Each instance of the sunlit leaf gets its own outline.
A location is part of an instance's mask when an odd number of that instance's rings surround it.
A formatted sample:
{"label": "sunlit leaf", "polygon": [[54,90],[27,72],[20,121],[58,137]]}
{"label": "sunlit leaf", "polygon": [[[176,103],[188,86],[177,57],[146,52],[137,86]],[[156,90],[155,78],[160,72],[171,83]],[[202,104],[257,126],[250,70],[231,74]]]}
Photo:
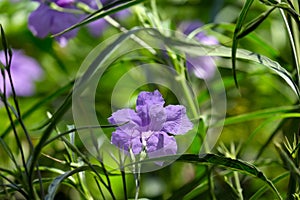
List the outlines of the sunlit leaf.
{"label": "sunlit leaf", "polygon": [[[226,157],[213,154],[199,154],[201,155],[193,154],[185,154],[180,156],[177,160],[183,162],[187,162],[196,164],[209,165],[217,166],[227,168],[225,169],[241,172],[239,173],[246,174],[252,176],[261,180],[269,186],[276,195],[278,199],[282,199],[281,195],[279,193],[276,188],[270,180],[265,176],[263,172],[262,172],[253,165],[250,163],[236,159],[233,159]],[[175,156],[165,156],[157,158],[153,158],[131,164],[142,163],[173,160],[179,156],[177,155],[173,155]]]}

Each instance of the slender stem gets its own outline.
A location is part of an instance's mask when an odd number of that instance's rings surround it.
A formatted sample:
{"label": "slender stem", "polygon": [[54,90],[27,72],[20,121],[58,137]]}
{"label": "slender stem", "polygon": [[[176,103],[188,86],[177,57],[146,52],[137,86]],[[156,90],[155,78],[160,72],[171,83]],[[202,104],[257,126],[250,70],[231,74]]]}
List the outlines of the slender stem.
{"label": "slender stem", "polygon": [[19,186],[15,184],[16,183],[0,173],[0,177],[10,183],[9,185],[5,185],[7,188],[7,186],[11,187],[15,190],[16,190],[22,194],[25,198],[26,199],[30,199],[30,195],[29,197],[28,194],[24,191]]}
{"label": "slender stem", "polygon": [[121,168],[120,172],[121,172],[123,186],[124,198],[126,200],[128,199],[127,190],[126,182],[126,178],[124,168]]}
{"label": "slender stem", "polygon": [[104,199],[105,200],[105,197],[99,182],[96,177],[95,175],[94,178],[94,179],[101,194],[103,200]]}
{"label": "slender stem", "polygon": [[113,199],[115,199],[114,193],[113,192],[111,183],[110,178],[103,162],[103,160],[100,160],[101,166],[105,175],[107,182],[107,188],[111,194]]}
{"label": "slender stem", "polygon": [[44,187],[43,184],[41,172],[39,168],[39,162],[37,162],[36,166],[37,170],[38,178],[40,189],[41,200],[42,199],[44,199],[45,195]]}
{"label": "slender stem", "polygon": [[91,169],[96,175],[99,179],[102,184],[103,184],[110,194],[113,200],[115,200],[116,199],[113,192],[111,187],[108,186],[102,178],[94,167],[84,155],[79,151],[77,147],[71,144],[66,138],[62,137],[62,140],[68,145],[70,149],[78,154],[82,159]]}
{"label": "slender stem", "polygon": [[20,124],[25,134],[27,140],[29,144],[30,149],[30,153],[31,153],[33,149],[33,145],[30,137],[26,127],[22,119],[19,103],[18,102],[16,93],[15,88],[14,86],[12,77],[10,68],[12,59],[12,55],[11,54],[9,61],[8,70],[7,70],[11,88],[12,90],[12,94],[14,102],[16,109],[17,115],[16,117]]}
{"label": "slender stem", "polygon": [[178,76],[178,80],[181,84],[183,88],[184,93],[187,99],[187,102],[190,109],[191,109],[193,118],[197,119],[199,117],[198,113],[197,109],[198,110],[194,102],[194,100],[191,94],[189,87],[188,87],[184,73],[181,73],[179,77]]}
{"label": "slender stem", "polygon": [[[144,41],[138,37],[134,35],[131,35],[130,38],[132,39],[140,45],[144,47],[148,50],[149,50],[151,54],[156,55],[156,51],[149,45]],[[104,17],[105,20],[113,26],[121,31],[121,32],[126,33],[129,31],[129,30],[122,26],[115,20],[109,16]]]}
{"label": "slender stem", "polygon": [[[300,24],[296,24],[298,23],[294,20],[292,22],[293,37],[294,35],[295,45],[297,61],[295,59],[297,70],[298,85],[300,88],[300,62],[299,64],[300,58],[300,41],[299,28]],[[297,1],[293,1],[294,3],[294,7],[297,13],[299,13],[299,2]]]}
{"label": "slender stem", "polygon": [[234,171],[236,172],[233,172],[233,173],[235,184],[239,197],[240,200],[243,200],[243,197],[242,188],[240,184],[239,175],[238,177],[238,172]]}
{"label": "slender stem", "polygon": [[[24,152],[21,141],[19,137],[13,120],[12,115],[10,112],[9,106],[7,101],[6,92],[6,78],[4,69],[1,70],[1,71],[3,79],[3,91],[2,100],[4,104],[5,110],[6,108],[7,115],[11,124],[16,141],[21,154],[21,158],[23,166],[24,166],[25,172],[28,182],[29,182],[30,182],[28,170],[26,164]],[[33,191],[32,185],[29,183],[29,196],[32,197],[33,197],[34,192]]]}
{"label": "slender stem", "polygon": [[[138,200],[139,193],[140,187],[140,175],[141,163],[136,163],[134,162],[136,162],[136,158],[131,148],[130,147],[129,151],[131,162],[132,162],[136,164],[133,164],[132,169],[133,167],[132,171],[134,176],[136,189],[135,196],[135,200]],[[139,158],[138,161],[141,161],[141,158]]]}
{"label": "slender stem", "polygon": [[209,189],[210,199],[215,200],[216,200],[214,189],[214,185],[212,173],[213,168],[211,167],[206,167],[206,169],[208,177],[208,181]]}
{"label": "slender stem", "polygon": [[135,175],[136,190],[135,196],[135,200],[138,200],[139,193],[140,187],[140,175],[141,165],[139,162],[137,165],[137,172],[133,174]]}
{"label": "slender stem", "polygon": [[[299,51],[297,51],[297,49],[299,50],[298,43],[296,47],[295,39],[293,36],[292,30],[291,30],[287,19],[283,10],[281,9],[280,8],[280,12],[284,21],[287,31],[290,41],[293,54],[295,61],[297,73],[298,85],[299,85],[300,78],[300,74],[299,59],[298,60],[299,56],[300,58]],[[297,42],[299,42],[299,40],[298,35],[296,38],[298,38]]]}

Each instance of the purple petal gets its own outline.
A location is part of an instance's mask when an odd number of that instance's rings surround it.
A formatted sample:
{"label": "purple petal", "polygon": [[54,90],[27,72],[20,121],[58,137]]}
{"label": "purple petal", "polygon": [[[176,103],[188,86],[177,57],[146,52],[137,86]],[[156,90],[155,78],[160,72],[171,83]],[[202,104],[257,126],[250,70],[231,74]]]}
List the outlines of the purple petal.
{"label": "purple petal", "polygon": [[194,73],[196,77],[203,79],[209,79],[213,77],[216,70],[216,66],[214,61],[212,57],[206,56],[192,57],[188,55],[186,56],[187,64],[186,62],[187,68],[188,70]]}
{"label": "purple petal", "polygon": [[[155,130],[161,130],[156,128],[159,127],[156,125],[159,125],[155,123],[155,117],[157,112],[160,112],[159,107],[161,107],[162,108],[165,102],[162,96],[158,90],[153,91],[155,92],[140,92],[137,99],[136,108],[138,114],[142,120],[142,122],[141,126],[144,127],[144,131],[147,131],[151,122],[151,119],[153,119],[153,123],[151,124]],[[154,116],[150,116],[150,111],[151,113],[152,111],[151,115],[153,115]],[[153,109],[155,110],[151,111],[153,107]]]}
{"label": "purple petal", "polygon": [[179,30],[180,30],[185,34],[187,35],[194,31],[196,29],[202,27],[200,26],[204,26],[202,25],[204,24],[199,21],[184,21],[182,22],[181,22],[179,26]]}
{"label": "purple petal", "polygon": [[116,13],[112,14],[112,18],[113,17],[117,19],[121,20],[125,18],[130,15],[131,11],[130,13],[130,10],[126,9],[124,10],[122,10]]}
{"label": "purple petal", "polygon": [[110,123],[115,125],[118,124],[122,124],[127,122],[131,122],[135,124],[137,125],[135,126],[139,126],[140,122],[140,118],[139,117],[134,110],[126,108],[124,109],[118,110],[115,112],[111,114],[113,115],[109,118],[108,119]]}
{"label": "purple petal", "polygon": [[121,130],[118,129],[112,133],[111,142],[113,144],[117,146],[122,150],[129,151],[130,147],[131,148],[134,154],[138,154],[141,152],[142,148],[142,144],[139,137],[135,137],[140,134],[136,132],[138,131],[133,131],[131,135],[126,132],[126,133]]}
{"label": "purple petal", "polygon": [[[191,33],[195,30],[199,28],[204,25],[201,22],[197,21],[185,21],[181,23],[180,22],[179,28],[183,33],[187,35]],[[204,32],[200,32],[195,35],[196,39],[203,44],[210,45],[215,45],[219,43],[217,39],[216,38],[212,36],[207,36]]]}
{"label": "purple petal", "polygon": [[97,20],[88,24],[89,31],[94,37],[98,37],[98,36],[102,35],[102,33],[108,25],[108,24],[104,19],[101,19]]}
{"label": "purple petal", "polygon": [[[177,144],[175,138],[172,136],[170,136],[164,132],[157,132],[150,137],[147,143],[147,149],[149,158],[154,158],[171,155],[175,155],[177,152]],[[156,162],[156,164],[161,165],[164,163],[162,162]]]}
{"label": "purple petal", "polygon": [[143,106],[153,105],[155,104],[164,105],[164,100],[161,94],[158,90],[153,91],[155,92],[144,92],[144,91],[139,93],[136,104],[138,110],[138,107]]}
{"label": "purple petal", "polygon": [[[215,65],[214,60],[210,57],[203,56],[199,57],[192,57],[188,55],[187,56],[187,66],[188,70],[192,72],[199,78],[204,79],[208,79],[212,77],[213,77],[216,68]],[[195,30],[203,25],[201,22],[197,21],[184,21],[179,25],[179,29],[185,34],[189,34]],[[218,40],[215,37],[211,36],[207,36],[204,32],[200,32],[196,34],[195,38],[201,43],[207,45],[214,45],[218,44]]]}
{"label": "purple petal", "polygon": [[169,133],[176,135],[180,134],[184,134],[193,128],[193,124],[192,123],[189,119],[186,114],[186,110],[184,106],[180,105],[170,105],[164,108],[167,116],[166,122],[164,124],[163,130]]}
{"label": "purple petal", "polygon": [[163,125],[167,118],[165,111],[165,109],[160,105],[152,105],[151,107],[150,105],[149,116],[150,121],[149,125],[148,130],[155,131],[160,131],[163,127]]}
{"label": "purple petal", "polygon": [[47,6],[43,4],[39,4],[41,5],[34,11],[30,14],[28,21],[28,26],[31,32],[36,36],[42,38],[46,37],[49,33],[50,32],[49,28],[51,24],[51,21],[53,17],[53,13],[50,12],[50,8]]}
{"label": "purple petal", "polygon": [[[54,11],[52,12],[56,12],[53,17],[52,19],[52,23],[50,28],[50,32],[51,34],[55,34],[60,32],[66,29],[80,21],[80,17],[72,14],[59,12]],[[57,40],[62,42],[71,38],[75,37],[78,31],[78,29],[74,29],[74,30],[69,31],[61,35],[56,38]]]}
{"label": "purple petal", "polygon": [[71,5],[76,1],[74,0],[56,0],[56,2],[55,2],[58,6],[62,7],[66,7]]}
{"label": "purple petal", "polygon": [[[22,51],[14,50],[13,48],[13,54],[11,64],[11,68],[10,68],[14,86],[17,95],[20,96],[29,96],[33,94],[35,89],[35,86],[34,81],[39,80],[42,78],[43,72],[39,65],[34,59],[24,55]],[[6,74],[6,95],[11,95],[12,91],[9,81],[7,73]],[[0,53],[0,61],[5,64],[5,58],[4,53],[2,50]],[[2,92],[3,90],[3,78],[4,77],[0,76],[0,88]]]}
{"label": "purple petal", "polygon": [[37,61],[32,58],[25,55],[24,54],[21,50],[15,50],[13,49],[12,63],[11,70],[12,75],[24,75],[30,79],[33,80],[39,80],[42,78],[43,72],[41,68]]}
{"label": "purple petal", "polygon": [[196,34],[198,35],[196,36],[201,43],[207,45],[215,45],[219,44],[218,40],[214,37],[212,36],[208,36],[204,34],[203,33],[201,37],[197,36],[200,34]]}
{"label": "purple petal", "polygon": [[[48,6],[42,3],[41,3],[39,7],[34,11],[30,14],[28,21],[28,26],[32,33],[36,36],[40,38],[44,38],[48,35],[50,34],[54,34],[58,33],[75,24],[81,20],[82,16],[80,15],[77,16],[73,14],[60,12],[52,9]],[[66,43],[67,40],[75,36],[76,36],[78,30],[76,29],[71,31],[70,31],[61,35],[56,38],[62,45]]]}
{"label": "purple petal", "polygon": [[133,109],[122,109],[113,113],[111,117],[109,118],[108,119],[109,122],[114,125],[121,125],[116,129],[119,129],[126,133],[131,134],[133,130],[140,130],[141,119],[140,118]]}
{"label": "purple petal", "polygon": [[155,131],[159,131],[163,128],[163,124],[166,120],[166,115],[163,106],[158,104],[153,104],[155,105],[150,105],[140,106],[137,112],[137,113],[141,120],[141,125],[142,131],[150,131],[148,130]]}

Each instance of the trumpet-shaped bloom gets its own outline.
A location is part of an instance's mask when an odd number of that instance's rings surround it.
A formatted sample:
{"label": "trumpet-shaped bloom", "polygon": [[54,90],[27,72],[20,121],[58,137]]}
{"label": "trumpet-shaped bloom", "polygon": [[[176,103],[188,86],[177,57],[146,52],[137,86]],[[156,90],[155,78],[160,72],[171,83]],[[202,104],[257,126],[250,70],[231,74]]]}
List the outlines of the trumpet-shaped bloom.
{"label": "trumpet-shaped bloom", "polygon": [[[197,57],[188,55],[186,56],[187,64],[186,62],[188,71],[192,72],[194,73],[196,77],[203,79],[207,79],[211,78],[214,74],[216,67],[213,58],[208,56],[201,56]],[[201,22],[197,21],[184,21],[186,22],[182,22],[179,26],[179,28],[183,33],[188,35],[198,28],[199,28],[204,25]],[[206,35],[204,32],[200,32],[195,35],[195,38],[201,43],[207,45],[214,45],[218,44],[218,40],[215,37]]]}
{"label": "trumpet-shaped bloom", "polygon": [[[33,94],[35,90],[35,86],[34,82],[41,79],[43,74],[43,72],[38,63],[32,58],[25,55],[22,51],[18,50],[13,50],[13,54],[10,69],[14,87],[17,95],[20,96],[29,96]],[[8,96],[12,94],[12,89],[8,78],[8,74],[6,72],[6,79],[5,77],[6,83],[6,95]],[[0,51],[0,62],[4,64],[6,63],[5,60],[5,55],[3,51]],[[1,74],[0,76],[0,89],[2,93],[3,91],[3,78]]]}
{"label": "trumpet-shaped bloom", "polygon": [[[185,134],[193,128],[193,123],[187,118],[185,106],[179,105],[169,105],[164,107],[165,102],[162,96],[158,90],[151,92],[141,92],[138,96],[136,104],[136,110],[125,108],[112,113],[112,116],[108,119],[111,124],[115,125],[119,125],[112,134],[111,143],[117,146],[121,149],[127,151],[131,149],[134,154],[138,154],[145,149],[149,157],[155,157],[167,155],[172,155],[177,153],[177,144],[174,136]],[[159,150],[160,155],[156,155],[158,150]]]}

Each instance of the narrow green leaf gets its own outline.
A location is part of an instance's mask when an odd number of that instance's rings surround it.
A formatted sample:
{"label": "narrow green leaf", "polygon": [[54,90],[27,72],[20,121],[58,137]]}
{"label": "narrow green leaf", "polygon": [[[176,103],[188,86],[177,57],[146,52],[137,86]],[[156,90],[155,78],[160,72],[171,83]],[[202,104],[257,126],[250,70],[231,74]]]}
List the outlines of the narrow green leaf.
{"label": "narrow green leaf", "polygon": [[[97,173],[104,174],[104,172],[102,168],[96,165],[92,165],[93,169],[92,170],[91,166],[85,166],[82,166],[70,171],[65,172],[62,174],[56,177],[49,186],[48,189],[48,193],[45,198],[47,200],[53,200],[55,196],[56,192],[60,185],[64,180],[68,178],[70,179],[70,175],[71,176],[80,172],[89,171],[91,171],[96,172],[94,171],[95,169]],[[112,173],[108,174],[111,176],[115,176],[115,175],[119,176],[121,174],[110,174]]]}
{"label": "narrow green leaf", "polygon": [[238,44],[238,34],[239,34],[241,30],[248,12],[251,6],[254,1],[255,0],[246,0],[246,1],[238,18],[237,21],[233,37],[232,50],[231,56],[232,62],[232,67],[233,77],[235,81],[236,87],[238,87],[238,84],[236,74],[236,56]]}
{"label": "narrow green leaf", "polygon": [[5,176],[0,173],[0,177],[10,183],[3,186],[5,187],[9,187],[13,189],[13,192],[17,191],[25,197],[25,199],[29,199],[29,195],[23,190],[24,189],[19,186],[21,185],[19,185],[13,181],[9,179],[9,178]]}
{"label": "narrow green leaf", "polygon": [[[231,117],[227,117],[224,122],[224,125],[230,125],[244,122],[258,119],[269,118],[281,118],[294,117],[298,117],[299,113],[289,113],[289,115],[285,115],[282,113],[299,109],[299,106],[283,106],[285,107],[270,108],[257,111],[240,115]],[[218,124],[215,125],[218,126]],[[223,121],[222,124],[223,126]]]}
{"label": "narrow green leaf", "polygon": [[300,149],[300,142],[299,142],[291,154],[295,154],[298,149]]}
{"label": "narrow green leaf", "polygon": [[29,167],[29,178],[32,179],[34,169],[38,158],[43,148],[45,143],[46,143],[52,132],[58,122],[62,117],[68,110],[70,107],[72,103],[72,93],[70,93],[66,98],[65,100],[58,110],[53,115],[49,124],[46,129],[43,133],[38,143],[34,149],[27,162],[27,166]]}
{"label": "narrow green leaf", "polygon": [[277,8],[275,7],[273,7],[267,11],[263,13],[253,20],[246,25],[245,28],[244,28],[238,33],[237,38],[238,39],[240,39],[247,35],[256,29],[269,15],[270,14]]}
{"label": "narrow green leaf", "polygon": [[68,171],[61,175],[56,177],[49,186],[48,189],[48,193],[45,197],[45,200],[53,200],[55,196],[57,190],[61,183],[62,182],[67,178],[77,173],[88,170],[90,168],[86,166],[81,166],[83,167],[79,167],[71,171]]}
{"label": "narrow green leaf", "polygon": [[5,56],[5,61],[6,61],[5,65],[8,65],[9,61],[9,57],[8,52],[9,51],[8,48],[9,48],[8,45],[5,34],[4,30],[1,24],[0,23],[1,37],[3,49]]}
{"label": "narrow green leaf", "polygon": [[72,129],[69,130],[64,132],[60,133],[47,141],[44,145],[46,146],[47,145],[51,143],[64,136],[79,130],[94,129],[110,128],[114,128],[119,126],[117,125],[101,125],[99,126],[94,126],[80,127]]}
{"label": "narrow green leaf", "polygon": [[[265,186],[261,187],[255,194],[253,194],[249,200],[255,200],[259,199],[261,195],[263,195],[267,190],[268,189],[267,186]],[[286,172],[277,177],[272,180],[272,181],[274,184],[280,181],[285,178],[289,175],[289,172]]]}
{"label": "narrow green leaf", "polygon": [[13,153],[10,148],[2,138],[0,136],[0,146],[2,146],[2,147],[10,159],[14,164],[16,168],[20,171],[21,171],[19,167],[18,163],[17,163]]}
{"label": "narrow green leaf", "polygon": [[199,154],[201,155],[193,154],[185,154],[180,156],[178,155],[169,156],[165,156],[157,158],[153,158],[130,164],[132,165],[140,163],[154,162],[161,161],[167,161],[177,159],[178,161],[187,162],[198,164],[211,165],[223,167],[229,170],[237,171],[244,174],[250,175],[261,180],[267,184],[272,190],[276,195],[278,199],[282,199],[281,195],[279,193],[276,188],[270,180],[258,169],[253,165],[247,162],[236,159],[233,159],[213,154]]}
{"label": "narrow green leaf", "polygon": [[282,148],[281,145],[277,144],[275,145],[276,149],[280,155],[281,158],[286,167],[294,174],[297,176],[298,176],[299,181],[300,179],[300,171],[291,158]]}

